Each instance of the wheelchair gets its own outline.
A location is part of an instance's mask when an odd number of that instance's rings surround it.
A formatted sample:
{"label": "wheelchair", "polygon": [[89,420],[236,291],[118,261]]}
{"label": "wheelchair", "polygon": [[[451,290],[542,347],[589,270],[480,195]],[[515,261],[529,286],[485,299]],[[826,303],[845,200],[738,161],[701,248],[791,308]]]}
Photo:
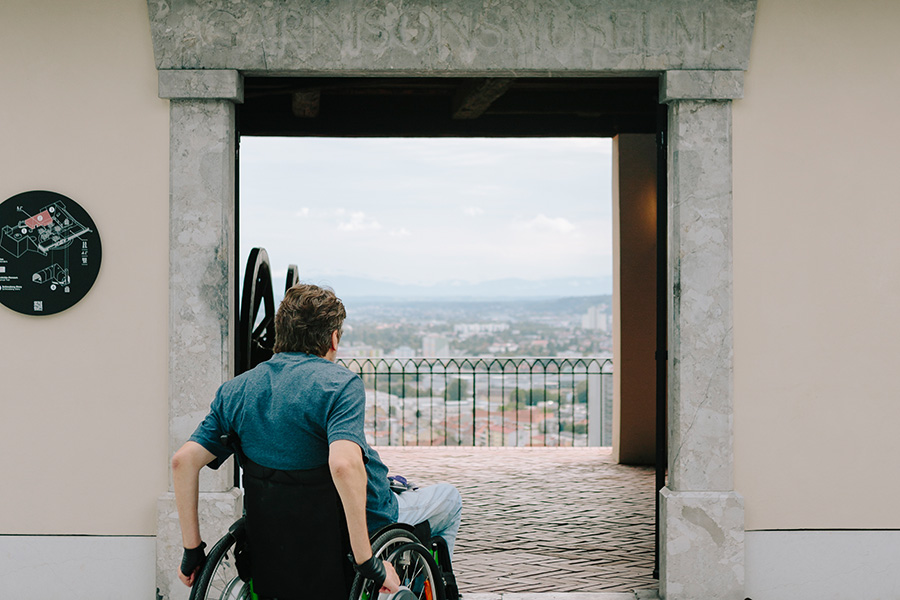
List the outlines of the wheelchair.
{"label": "wheelchair", "polygon": [[[390,561],[396,569],[402,586],[409,589],[417,600],[447,600],[445,580],[448,574],[442,571],[432,553],[427,550],[410,527],[402,524],[395,524],[384,528],[372,536],[373,553],[380,558]],[[253,591],[253,579],[242,580],[235,548],[246,540],[245,516],[231,526],[228,531],[213,547],[209,553],[207,560],[191,590],[190,600],[253,600],[258,597]],[[350,600],[376,600],[379,595],[374,583],[355,574],[349,596]]]}
{"label": "wheelchair", "polygon": [[[297,598],[320,600],[378,600],[379,593],[375,583],[356,574],[348,557],[350,546],[342,507],[327,467],[306,471],[280,471],[256,465],[243,456],[235,436],[229,436],[226,444],[234,449],[243,477],[245,496],[244,514],[212,548],[191,590],[190,600],[287,600]],[[396,598],[424,600],[458,600],[459,596],[446,543],[439,536],[432,537],[426,521],[414,527],[398,523],[388,525],[369,537],[374,555],[393,564],[405,591]],[[315,573],[314,581],[310,581],[309,573]]]}

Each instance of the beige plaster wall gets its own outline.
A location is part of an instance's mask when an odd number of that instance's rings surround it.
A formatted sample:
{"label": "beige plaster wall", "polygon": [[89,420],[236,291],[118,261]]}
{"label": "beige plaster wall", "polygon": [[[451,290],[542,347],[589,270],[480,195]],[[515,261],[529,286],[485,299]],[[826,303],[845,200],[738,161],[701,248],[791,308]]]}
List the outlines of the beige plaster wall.
{"label": "beige plaster wall", "polygon": [[657,192],[655,135],[618,135],[613,142],[613,353],[615,360],[613,407],[613,459],[622,464],[651,465],[655,463],[656,425],[655,417],[656,283],[656,198]]}
{"label": "beige plaster wall", "polygon": [[[899,3],[889,0],[760,0],[744,99],[734,104],[735,443],[736,487],[746,498],[747,528],[900,528],[900,513],[895,506],[900,484],[893,473],[900,446],[900,378],[896,374],[900,320],[895,309],[900,291],[900,205],[896,181],[900,117],[895,107],[900,91]],[[51,317],[25,317],[0,307],[0,445],[3,492],[0,533],[155,534],[156,498],[166,489],[167,383],[168,105],[158,98],[145,1],[140,0],[2,0],[0,18],[0,200],[30,189],[50,189],[72,197],[91,213],[103,238],[104,262],[94,290],[73,309]]]}
{"label": "beige plaster wall", "polygon": [[2,0],[0,6],[0,201],[32,188],[52,190],[73,198],[91,214],[102,239],[103,260],[99,277],[89,295],[68,311],[49,317],[26,317],[0,306],[0,457],[1,500],[0,533],[156,534],[156,498],[167,489],[168,102],[159,99],[145,0]]}
{"label": "beige plaster wall", "polygon": [[900,327],[900,194],[897,183],[900,131],[900,62],[900,3],[890,0],[760,0],[744,99],[734,103],[734,257],[735,423],[736,489],[745,496],[747,529],[810,528],[900,528],[898,461],[900,454],[900,378],[898,374]]}

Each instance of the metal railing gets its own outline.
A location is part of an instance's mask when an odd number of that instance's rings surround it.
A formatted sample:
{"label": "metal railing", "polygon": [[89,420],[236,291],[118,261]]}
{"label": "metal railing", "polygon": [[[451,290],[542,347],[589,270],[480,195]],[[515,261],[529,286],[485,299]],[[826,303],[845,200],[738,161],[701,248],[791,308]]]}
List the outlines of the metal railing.
{"label": "metal railing", "polygon": [[337,362],[360,375],[366,386],[366,435],[370,445],[507,446],[611,446],[613,365],[610,357],[589,357],[569,358],[531,357],[487,358],[456,357],[452,358],[338,358]]}

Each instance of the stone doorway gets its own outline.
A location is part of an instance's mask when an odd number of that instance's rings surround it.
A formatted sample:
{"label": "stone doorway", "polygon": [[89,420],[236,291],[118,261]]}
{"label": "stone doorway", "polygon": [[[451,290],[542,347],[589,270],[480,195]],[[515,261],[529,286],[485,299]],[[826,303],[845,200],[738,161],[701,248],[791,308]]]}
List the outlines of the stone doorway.
{"label": "stone doorway", "polygon": [[[233,361],[235,264],[234,251],[235,105],[244,102],[245,77],[453,77],[497,79],[572,77],[653,77],[659,80],[658,101],[669,104],[668,138],[669,442],[669,480],[662,492],[661,596],[672,599],[743,598],[743,503],[733,489],[732,423],[731,100],[741,97],[755,13],[755,0],[709,0],[700,4],[678,0],[603,0],[599,2],[530,0],[494,4],[463,1],[444,3],[347,0],[313,5],[214,2],[148,3],[162,98],[170,99],[170,446],[173,450],[185,440],[220,383],[230,376]],[[230,522],[240,511],[240,498],[230,490],[230,476],[226,473],[205,474],[201,482],[201,519],[212,527]],[[160,499],[158,538],[159,588],[164,597],[177,592],[171,578],[180,550],[171,492]]]}

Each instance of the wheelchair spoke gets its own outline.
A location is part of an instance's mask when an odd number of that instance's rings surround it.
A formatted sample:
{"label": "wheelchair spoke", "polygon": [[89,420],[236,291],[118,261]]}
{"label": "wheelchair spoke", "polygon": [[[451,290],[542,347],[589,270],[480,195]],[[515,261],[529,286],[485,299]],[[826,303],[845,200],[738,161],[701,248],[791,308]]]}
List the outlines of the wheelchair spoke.
{"label": "wheelchair spoke", "polygon": [[409,588],[420,599],[431,600],[433,595],[432,584],[429,578],[430,573],[427,569],[427,565],[423,558],[415,552],[411,551],[405,551],[398,561],[400,568],[398,573],[401,580],[401,584]]}
{"label": "wheelchair spoke", "polygon": [[419,576],[424,570],[424,563],[418,563],[419,568],[415,570],[415,572],[410,575],[406,577],[408,584],[415,582]]}
{"label": "wheelchair spoke", "polygon": [[[429,551],[409,532],[398,528],[384,533],[372,541],[374,554],[385,560],[390,560],[400,580],[400,585],[410,590],[418,600],[443,600],[443,586],[438,569]],[[357,577],[351,596],[351,600],[375,600],[378,593],[372,582]]]}
{"label": "wheelchair spoke", "polygon": [[250,600],[250,586],[246,584],[239,578],[232,546],[234,542],[233,538],[223,538],[210,553],[207,563],[204,567],[200,580],[196,582],[191,591],[191,600]]}
{"label": "wheelchair spoke", "polygon": [[233,588],[233,575],[229,576],[229,572],[233,571],[230,553],[226,553],[214,574],[207,593],[207,599],[224,600],[229,598],[229,593]]}

